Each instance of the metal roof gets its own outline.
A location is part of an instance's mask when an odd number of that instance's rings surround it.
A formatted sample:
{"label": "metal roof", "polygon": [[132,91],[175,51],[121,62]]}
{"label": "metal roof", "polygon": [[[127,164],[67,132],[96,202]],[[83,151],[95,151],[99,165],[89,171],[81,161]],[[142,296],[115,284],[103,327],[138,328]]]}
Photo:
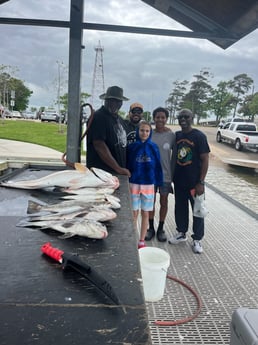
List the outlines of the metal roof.
{"label": "metal roof", "polygon": [[[178,30],[127,26],[121,25],[114,25],[91,23],[78,23],[77,26],[81,25],[83,29],[142,34],[179,37],[198,38],[207,39],[222,48],[225,49],[240,40],[240,39],[258,28],[258,0],[169,0],[140,0],[166,15],[191,30]],[[16,18],[0,18],[0,23],[5,24],[14,24],[42,26],[71,27],[71,22]],[[0,5],[8,1],[10,0],[0,0]],[[87,0],[81,0],[82,3]],[[73,1],[71,0],[71,7]]]}
{"label": "metal roof", "polygon": [[[251,32],[258,28],[258,0],[204,0],[141,0],[145,3],[151,6],[190,29],[194,32],[198,32],[211,41],[222,48],[225,49]],[[217,38],[213,39],[210,35],[218,36],[222,37],[218,39]]]}

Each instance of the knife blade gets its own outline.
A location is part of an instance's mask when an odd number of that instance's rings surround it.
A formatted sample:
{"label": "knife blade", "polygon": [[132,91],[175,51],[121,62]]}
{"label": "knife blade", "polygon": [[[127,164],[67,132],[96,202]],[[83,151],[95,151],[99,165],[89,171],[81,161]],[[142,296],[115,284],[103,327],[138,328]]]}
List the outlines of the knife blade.
{"label": "knife blade", "polygon": [[41,246],[41,251],[46,255],[57,261],[62,264],[63,269],[71,268],[73,269],[88,280],[107,296],[116,304],[119,305],[120,303],[119,299],[116,295],[112,287],[107,280],[103,277],[95,270],[89,265],[84,262],[80,258],[77,254],[67,253],[57,248],[53,247],[50,242],[48,242]]}

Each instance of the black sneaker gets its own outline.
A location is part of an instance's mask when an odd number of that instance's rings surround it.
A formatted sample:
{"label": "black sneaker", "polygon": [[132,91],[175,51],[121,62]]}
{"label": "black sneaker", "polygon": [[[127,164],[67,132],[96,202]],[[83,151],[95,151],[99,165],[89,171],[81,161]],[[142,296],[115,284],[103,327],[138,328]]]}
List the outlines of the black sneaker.
{"label": "black sneaker", "polygon": [[149,228],[147,231],[145,238],[146,241],[150,241],[155,235],[155,230],[153,228]]}
{"label": "black sneaker", "polygon": [[158,241],[163,242],[167,241],[167,238],[164,230],[158,230],[157,233],[157,237]]}

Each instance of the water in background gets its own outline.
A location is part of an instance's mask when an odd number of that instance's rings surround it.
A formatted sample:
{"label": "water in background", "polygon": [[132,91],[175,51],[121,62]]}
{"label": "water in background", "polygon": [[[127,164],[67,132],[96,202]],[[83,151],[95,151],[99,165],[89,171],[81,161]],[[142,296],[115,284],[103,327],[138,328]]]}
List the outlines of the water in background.
{"label": "water in background", "polygon": [[240,203],[254,212],[258,214],[258,173],[253,169],[249,169],[224,165],[216,165],[211,164],[209,168],[208,173],[206,178],[207,182]]}

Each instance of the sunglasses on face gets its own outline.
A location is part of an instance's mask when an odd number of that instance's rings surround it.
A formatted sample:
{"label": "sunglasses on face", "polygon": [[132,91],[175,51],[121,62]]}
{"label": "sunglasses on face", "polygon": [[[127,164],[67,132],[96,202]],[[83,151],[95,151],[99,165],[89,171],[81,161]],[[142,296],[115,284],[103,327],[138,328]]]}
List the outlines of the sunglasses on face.
{"label": "sunglasses on face", "polygon": [[142,114],[143,110],[142,112],[142,109],[136,108],[134,109],[132,109],[131,112],[133,114]]}
{"label": "sunglasses on face", "polygon": [[180,120],[184,118],[185,119],[190,119],[191,116],[189,115],[180,115],[176,117],[178,118],[176,119]]}

